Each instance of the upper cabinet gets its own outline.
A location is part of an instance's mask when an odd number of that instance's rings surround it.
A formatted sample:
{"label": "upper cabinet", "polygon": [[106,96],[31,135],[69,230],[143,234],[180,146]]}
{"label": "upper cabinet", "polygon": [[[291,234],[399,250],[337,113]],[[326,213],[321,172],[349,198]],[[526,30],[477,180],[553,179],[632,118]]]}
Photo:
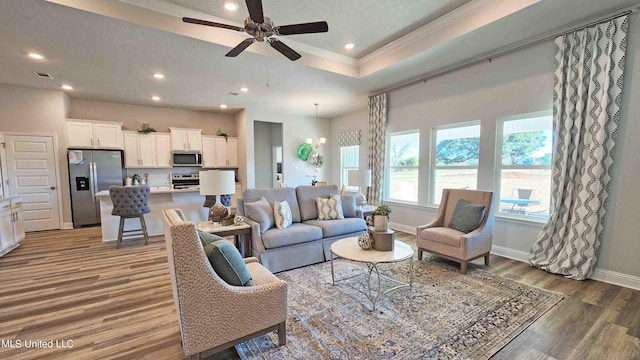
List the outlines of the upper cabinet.
{"label": "upper cabinet", "polygon": [[237,144],[237,138],[230,137],[226,138],[217,136],[202,136],[202,168],[238,167]]}
{"label": "upper cabinet", "polygon": [[110,122],[102,122],[70,119],[66,121],[66,137],[67,147],[74,148],[123,149],[122,123]]}
{"label": "upper cabinet", "polygon": [[233,138],[229,137],[225,139],[224,137],[219,137],[215,139],[215,152],[216,154],[215,159],[216,167],[238,167],[237,144],[237,138]]}
{"label": "upper cabinet", "polygon": [[201,129],[172,128],[170,128],[171,136],[171,145],[172,151],[202,151],[202,140]]}
{"label": "upper cabinet", "polygon": [[124,143],[124,148],[125,168],[167,168],[171,167],[170,134],[165,133],[140,134],[136,131],[123,131]]}

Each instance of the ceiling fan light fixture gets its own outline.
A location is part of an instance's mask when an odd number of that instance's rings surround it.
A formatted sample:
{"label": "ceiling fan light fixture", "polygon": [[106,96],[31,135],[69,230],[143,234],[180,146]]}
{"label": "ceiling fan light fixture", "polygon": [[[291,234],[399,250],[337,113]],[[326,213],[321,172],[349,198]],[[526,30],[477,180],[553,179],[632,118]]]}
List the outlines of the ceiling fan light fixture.
{"label": "ceiling fan light fixture", "polygon": [[238,5],[235,1],[231,0],[223,0],[222,3],[223,7],[227,10],[231,11],[235,11],[238,9]]}

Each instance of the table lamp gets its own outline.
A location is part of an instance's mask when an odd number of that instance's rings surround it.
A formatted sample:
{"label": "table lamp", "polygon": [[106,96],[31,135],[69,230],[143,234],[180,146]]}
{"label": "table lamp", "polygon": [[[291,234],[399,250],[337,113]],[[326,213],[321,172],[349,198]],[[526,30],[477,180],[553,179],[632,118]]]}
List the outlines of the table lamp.
{"label": "table lamp", "polygon": [[228,209],[221,202],[221,195],[226,195],[235,193],[235,171],[226,171],[213,170],[209,171],[199,171],[200,191],[200,195],[216,195],[216,203],[210,207],[208,220],[214,222],[221,222],[229,213]]}
{"label": "table lamp", "polygon": [[362,192],[362,189],[371,186],[371,170],[349,170],[348,173],[348,182],[347,180],[349,186],[358,186],[359,190],[356,202],[358,206],[367,206],[367,200],[365,196]]}

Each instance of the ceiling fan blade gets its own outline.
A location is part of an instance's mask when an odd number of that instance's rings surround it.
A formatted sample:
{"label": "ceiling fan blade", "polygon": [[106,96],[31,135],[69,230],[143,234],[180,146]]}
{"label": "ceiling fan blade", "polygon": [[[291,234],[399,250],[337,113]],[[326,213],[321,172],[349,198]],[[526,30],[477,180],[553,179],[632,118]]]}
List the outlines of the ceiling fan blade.
{"label": "ceiling fan blade", "polygon": [[309,33],[313,33],[328,32],[328,25],[326,21],[317,22],[296,24],[289,25],[279,26],[274,29],[277,34],[282,35],[291,35]]}
{"label": "ceiling fan blade", "polygon": [[264,16],[263,12],[262,1],[260,0],[246,0],[246,3],[250,17],[252,21],[258,24],[260,24],[264,23]]}
{"label": "ceiling fan blade", "polygon": [[278,40],[274,39],[270,39],[269,43],[272,47],[291,60],[294,61],[302,57],[301,56],[301,55],[292,49],[282,42]]}
{"label": "ceiling fan blade", "polygon": [[221,28],[238,31],[244,32],[245,30],[244,28],[231,25],[202,20],[191,18],[184,17],[182,18],[183,22],[201,25],[203,25]]}
{"label": "ceiling fan blade", "polygon": [[253,38],[248,38],[243,41],[227,53],[225,56],[230,57],[235,57],[237,56],[249,46],[254,42],[257,41]]}

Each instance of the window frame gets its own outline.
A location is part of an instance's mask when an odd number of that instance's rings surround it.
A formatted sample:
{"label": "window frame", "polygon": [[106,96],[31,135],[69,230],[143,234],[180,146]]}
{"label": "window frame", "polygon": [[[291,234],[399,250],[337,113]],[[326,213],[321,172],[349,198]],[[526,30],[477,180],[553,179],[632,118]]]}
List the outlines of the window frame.
{"label": "window frame", "polygon": [[477,189],[478,179],[480,168],[480,150],[478,154],[478,165],[436,165],[437,149],[437,130],[445,130],[473,126],[480,126],[479,143],[481,140],[481,135],[482,129],[481,120],[473,120],[457,123],[431,127],[430,152],[430,161],[429,166],[430,180],[428,198],[428,202],[429,206],[437,207],[441,204],[435,203],[436,195],[436,170],[441,169],[457,170],[474,169],[476,170],[476,187]]}
{"label": "window frame", "polygon": [[[347,178],[345,178],[345,170],[360,170],[360,145],[348,145],[346,146],[339,146],[340,156],[340,189],[343,185],[346,191],[351,191],[356,192],[359,190],[357,186],[349,186],[348,183]],[[344,157],[343,151],[346,148],[357,148],[357,157],[356,155],[357,163],[357,167],[344,167]],[[364,191],[366,192],[366,188]]]}
{"label": "window frame", "polygon": [[[405,130],[394,132],[387,132],[385,140],[385,163],[384,170],[385,176],[383,196],[384,201],[409,204],[418,204],[420,196],[420,165],[421,129],[411,129],[409,130]],[[391,137],[396,136],[409,135],[408,134],[418,134],[418,165],[412,166],[390,166],[391,152]],[[391,168],[410,169],[416,169],[418,173],[417,179],[418,181],[416,199],[412,201],[412,200],[397,199],[390,197],[390,190]]]}
{"label": "window frame", "polygon": [[[519,169],[534,170],[538,169],[551,171],[553,167],[553,162],[549,165],[504,165],[502,161],[503,159],[502,152],[504,136],[504,123],[510,121],[516,121],[531,118],[548,116],[552,117],[552,136],[553,138],[553,111],[551,109],[541,111],[500,117],[496,119],[496,137],[495,152],[494,175],[494,194],[496,197],[495,203],[497,208],[495,212],[497,216],[509,218],[534,220],[533,219],[545,220],[550,214],[527,214],[500,212],[500,200],[502,197],[501,191],[502,181],[502,170],[517,170]],[[552,147],[551,152],[552,158],[555,151],[552,138]]]}

